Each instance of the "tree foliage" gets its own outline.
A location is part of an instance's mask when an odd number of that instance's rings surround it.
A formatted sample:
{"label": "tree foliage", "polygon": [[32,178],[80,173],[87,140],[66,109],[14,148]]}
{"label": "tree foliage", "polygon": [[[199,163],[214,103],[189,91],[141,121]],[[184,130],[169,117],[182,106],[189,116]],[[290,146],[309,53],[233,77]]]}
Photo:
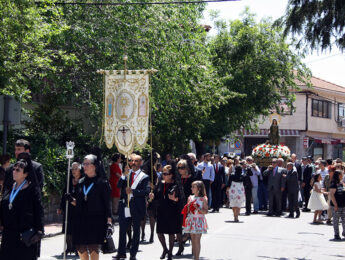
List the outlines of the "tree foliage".
{"label": "tree foliage", "polygon": [[282,97],[287,98],[291,107],[295,98],[293,91],[297,89],[295,77],[303,82],[307,82],[309,72],[298,55],[293,53],[280,28],[272,28],[272,22],[266,20],[256,23],[253,15],[247,10],[244,14],[242,20],[235,20],[228,23],[223,21],[217,21],[218,33],[210,43],[212,54],[211,60],[219,80],[219,87],[226,89],[228,97],[227,102],[212,110],[208,124],[204,130],[202,136],[204,140],[211,139],[216,140],[223,136],[243,127],[247,129],[253,129],[258,118],[262,115],[266,115],[273,110],[279,111],[279,105]]}
{"label": "tree foliage", "polygon": [[188,148],[189,139],[201,139],[200,131],[216,100],[222,97],[212,80],[213,72],[209,59],[209,52],[206,42],[206,31],[199,23],[204,5],[163,6],[147,5],[129,6],[104,6],[100,7],[70,6],[65,6],[62,10],[64,21],[70,28],[57,36],[49,43],[49,48],[74,56],[74,61],[68,63],[63,59],[55,59],[56,71],[46,74],[43,81],[32,86],[32,91],[44,95],[45,105],[38,106],[32,116],[34,127],[41,131],[56,133],[61,127],[57,126],[58,122],[64,122],[55,119],[62,114],[60,106],[71,104],[80,110],[90,119],[88,123],[96,129],[92,138],[99,139],[101,135],[102,103],[102,77],[95,72],[99,69],[124,69],[123,55],[127,54],[129,58],[128,69],[146,69],[155,68],[159,72],[152,77],[152,90],[153,136],[154,146],[162,151],[185,152]]}
{"label": "tree foliage", "polygon": [[331,49],[334,43],[340,50],[344,51],[345,47],[345,1],[341,0],[289,0],[287,10],[285,16],[278,20],[278,23],[285,26],[284,34],[291,32],[295,37],[297,33],[300,37],[299,45],[308,43],[312,49],[319,48],[319,46],[322,50]]}
{"label": "tree foliage", "polygon": [[64,23],[60,20],[60,10],[54,6],[50,5],[51,1],[47,0],[42,1],[43,4],[38,8],[33,1],[19,0],[0,0],[0,90],[0,94],[5,94],[14,96],[18,99],[28,97],[29,92],[29,85],[36,81],[41,79],[44,75],[44,71],[54,70],[54,60],[63,54],[47,48],[53,37],[57,36],[67,28]]}

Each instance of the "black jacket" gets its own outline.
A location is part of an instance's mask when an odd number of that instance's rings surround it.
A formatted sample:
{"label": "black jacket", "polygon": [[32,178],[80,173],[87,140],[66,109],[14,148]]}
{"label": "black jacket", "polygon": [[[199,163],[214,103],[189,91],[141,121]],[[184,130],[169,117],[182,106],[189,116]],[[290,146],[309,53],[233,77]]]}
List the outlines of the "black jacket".
{"label": "black jacket", "polygon": [[[141,179],[136,188],[132,192],[133,197],[131,198],[130,203],[130,211],[132,216],[136,216],[142,218],[145,216],[146,212],[146,196],[148,196],[150,189],[149,178],[147,174],[146,176]],[[127,181],[127,177],[124,179],[121,177],[118,182],[117,186],[121,189],[120,198],[120,199],[125,201],[127,207],[127,200],[128,196],[126,193]],[[131,172],[129,178],[131,179],[133,172]]]}

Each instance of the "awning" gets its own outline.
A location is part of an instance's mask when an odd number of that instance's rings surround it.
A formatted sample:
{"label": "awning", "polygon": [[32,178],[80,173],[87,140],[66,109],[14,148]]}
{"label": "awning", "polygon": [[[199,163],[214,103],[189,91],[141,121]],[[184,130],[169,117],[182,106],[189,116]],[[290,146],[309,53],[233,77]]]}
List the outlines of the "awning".
{"label": "awning", "polygon": [[317,143],[326,144],[330,144],[335,145],[341,143],[345,143],[345,140],[341,139],[333,139],[327,138],[329,139],[325,138],[314,138],[314,142]]}
{"label": "awning", "polygon": [[[239,136],[243,135],[244,137],[248,136],[267,137],[268,139],[269,129],[261,129],[255,132],[256,131],[251,131],[243,129],[239,130],[237,130],[236,135]],[[300,135],[300,131],[299,130],[285,129],[280,129],[280,136],[298,136]]]}

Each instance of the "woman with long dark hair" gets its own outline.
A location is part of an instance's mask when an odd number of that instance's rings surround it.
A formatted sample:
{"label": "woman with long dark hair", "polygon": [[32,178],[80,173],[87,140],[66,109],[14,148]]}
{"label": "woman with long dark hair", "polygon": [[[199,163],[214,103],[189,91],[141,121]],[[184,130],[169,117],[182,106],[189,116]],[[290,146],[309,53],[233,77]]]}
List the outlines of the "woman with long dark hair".
{"label": "woman with long dark hair", "polygon": [[40,245],[39,241],[43,235],[44,230],[43,219],[43,209],[41,201],[41,194],[35,178],[29,154],[26,154],[26,160],[20,159],[13,165],[13,178],[14,182],[13,187],[9,190],[5,191],[1,205],[0,216],[2,228],[3,228],[0,259],[9,259],[34,260],[38,258]]}
{"label": "woman with long dark hair", "polygon": [[99,161],[95,155],[91,154],[85,156],[82,164],[86,176],[80,180],[76,192],[76,197],[72,204],[76,206],[75,213],[75,217],[73,221],[74,225],[73,224],[72,238],[81,260],[91,259],[92,260],[99,260],[99,252],[105,237],[113,232],[112,225],[110,196],[111,192],[110,186],[108,180],[104,177],[101,163]]}
{"label": "woman with long dark hair", "polygon": [[[172,252],[175,238],[175,234],[182,234],[182,225],[181,212],[184,199],[183,188],[178,174],[176,173],[171,165],[166,165],[163,169],[163,174],[162,172],[163,179],[157,186],[153,193],[150,193],[150,199],[158,200],[157,215],[157,231],[158,237],[163,248],[163,252],[160,259],[164,259],[168,254],[168,259],[172,259]],[[167,247],[164,234],[169,234],[169,248]]]}
{"label": "woman with long dark hair", "polygon": [[330,186],[330,200],[331,198],[330,205],[332,210],[333,216],[334,240],[341,240],[339,233],[339,219],[341,218],[342,225],[343,231],[343,236],[345,233],[345,189],[344,185],[342,181],[343,179],[343,172],[338,170],[336,170],[333,175],[333,179]]}

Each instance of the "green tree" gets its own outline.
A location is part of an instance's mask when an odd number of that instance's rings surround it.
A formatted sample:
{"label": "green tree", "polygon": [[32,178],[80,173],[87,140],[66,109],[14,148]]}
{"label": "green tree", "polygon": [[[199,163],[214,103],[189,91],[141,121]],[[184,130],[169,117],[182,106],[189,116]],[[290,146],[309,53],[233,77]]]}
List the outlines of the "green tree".
{"label": "green tree", "polygon": [[56,70],[47,73],[43,81],[32,86],[33,93],[41,93],[44,97],[44,104],[37,106],[31,117],[34,126],[39,131],[56,133],[70,129],[56,126],[61,122],[61,126],[66,126],[66,122],[58,117],[63,116],[62,105],[71,104],[84,113],[81,117],[89,118],[89,122],[96,130],[90,138],[99,141],[101,134],[102,106],[102,77],[95,72],[99,69],[124,69],[123,57],[125,53],[129,56],[128,69],[148,68],[155,68],[159,72],[152,77],[152,91],[153,135],[154,147],[163,152],[174,152],[179,153],[188,151],[188,143],[190,139],[201,139],[201,134],[200,130],[216,101],[221,95],[212,80],[214,74],[209,58],[209,50],[206,44],[206,31],[199,23],[204,5],[163,6],[151,5],[128,5],[126,6],[104,6],[100,7],[70,6],[64,6],[62,10],[64,21],[70,28],[57,36],[50,43],[50,48],[72,55],[74,60],[55,59],[54,63]]}
{"label": "green tree", "polygon": [[58,35],[67,28],[60,19],[60,10],[54,6],[48,4],[53,1],[49,0],[42,1],[42,5],[38,7],[33,1],[17,0],[0,0],[0,90],[0,94],[4,94],[14,96],[18,99],[21,98],[27,98],[30,92],[29,86],[35,80],[40,80],[44,75],[44,71],[50,70],[54,70],[53,64],[55,58],[61,57],[63,54],[47,48],[47,46],[53,37]]}
{"label": "green tree", "polygon": [[345,2],[342,0],[289,0],[285,16],[276,21],[280,24],[285,26],[284,33],[287,34],[291,32],[295,38],[297,33],[300,37],[299,45],[305,44],[309,44],[312,49],[319,48],[319,46],[322,50],[331,49],[334,44],[341,50],[344,51],[345,47]]}
{"label": "green tree", "polygon": [[267,115],[272,109],[279,110],[281,97],[287,98],[291,106],[295,98],[292,91],[297,89],[296,78],[303,82],[307,82],[310,73],[302,62],[300,56],[292,52],[280,28],[273,28],[271,22],[266,20],[256,23],[253,15],[246,10],[242,19],[227,22],[217,20],[218,33],[210,42],[210,47],[212,51],[212,62],[218,78],[219,88],[226,89],[226,103],[221,104],[218,108],[212,108],[212,112],[202,134],[202,140],[218,140],[222,137],[242,127],[249,129],[255,128],[255,124],[261,115]]}

